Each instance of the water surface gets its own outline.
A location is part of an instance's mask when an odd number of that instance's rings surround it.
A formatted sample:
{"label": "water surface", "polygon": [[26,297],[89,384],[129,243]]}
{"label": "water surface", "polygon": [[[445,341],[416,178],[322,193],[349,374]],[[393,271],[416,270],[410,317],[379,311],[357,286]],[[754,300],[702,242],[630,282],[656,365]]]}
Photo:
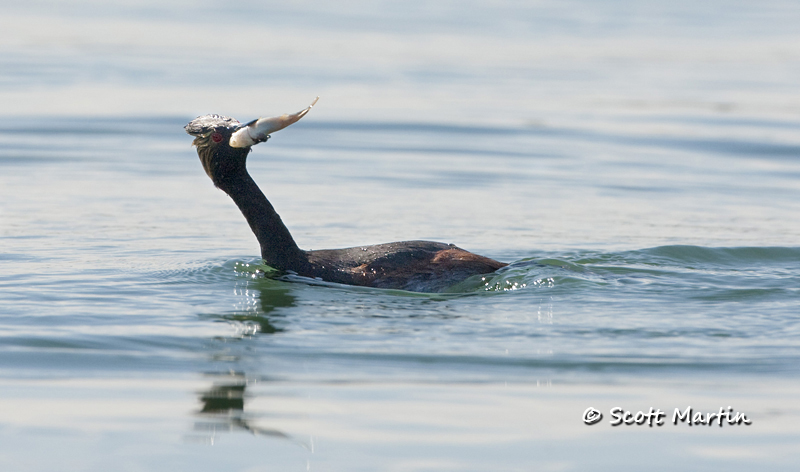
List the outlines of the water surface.
{"label": "water surface", "polygon": [[[791,470],[798,458],[798,313],[800,309],[800,154],[798,12],[788,1],[733,5],[647,2],[562,3],[408,4],[402,9],[348,2],[335,9],[317,2],[277,7],[242,3],[242,10],[220,10],[217,4],[162,5],[143,1],[120,6],[79,2],[67,10],[49,1],[8,7],[0,35],[0,95],[8,111],[0,120],[0,462],[2,470],[460,470],[622,470],[690,468]],[[412,239],[441,240],[512,264],[497,273],[434,295],[339,286],[265,275],[254,236],[232,202],[209,182],[182,127],[198,114],[223,113],[242,119],[299,110],[319,93],[321,101],[305,119],[254,149],[248,166],[303,249],[322,249]],[[691,426],[669,422],[674,408],[705,412],[731,407],[752,419],[750,426]],[[635,412],[657,407],[669,413],[665,426],[609,426],[614,406]],[[591,406],[605,413],[602,422],[587,427],[580,417]],[[224,41],[207,39],[213,24]]]}

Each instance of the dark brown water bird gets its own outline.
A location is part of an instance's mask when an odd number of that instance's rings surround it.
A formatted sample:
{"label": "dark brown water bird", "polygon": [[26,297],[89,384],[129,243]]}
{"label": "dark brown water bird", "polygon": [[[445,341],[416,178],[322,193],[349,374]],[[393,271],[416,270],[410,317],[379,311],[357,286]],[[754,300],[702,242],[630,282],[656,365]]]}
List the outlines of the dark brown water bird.
{"label": "dark brown water bird", "polygon": [[246,159],[253,145],[269,140],[271,133],[282,129],[298,121],[314,106],[316,100],[309,107],[295,114],[259,119],[243,124],[234,119],[218,115],[208,115],[196,118],[184,127],[187,133],[196,137],[193,142],[204,169],[215,185],[231,197],[246,219],[260,244],[262,258],[267,265],[284,272],[336,283],[423,292],[439,292],[472,276],[491,273],[507,264],[466,251],[451,244],[426,241],[407,241],[340,249],[307,251],[300,249],[275,210],[246,170]]}

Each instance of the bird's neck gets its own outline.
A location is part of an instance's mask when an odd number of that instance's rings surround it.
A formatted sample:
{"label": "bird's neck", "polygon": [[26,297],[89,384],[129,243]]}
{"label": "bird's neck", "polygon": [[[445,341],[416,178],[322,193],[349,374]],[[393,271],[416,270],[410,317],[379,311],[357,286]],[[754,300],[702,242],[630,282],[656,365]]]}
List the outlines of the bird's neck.
{"label": "bird's neck", "polygon": [[244,167],[241,170],[216,183],[225,192],[232,198],[248,222],[260,245],[262,257],[267,265],[282,270],[290,270],[300,273],[304,272],[304,268],[308,262],[306,254],[297,245],[280,217]]}

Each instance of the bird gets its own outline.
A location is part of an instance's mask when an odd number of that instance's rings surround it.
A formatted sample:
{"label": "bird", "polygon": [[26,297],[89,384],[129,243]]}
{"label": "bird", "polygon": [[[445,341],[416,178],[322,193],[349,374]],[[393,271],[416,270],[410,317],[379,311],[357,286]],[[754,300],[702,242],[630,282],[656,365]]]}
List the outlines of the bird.
{"label": "bird", "polygon": [[245,218],[258,241],[264,263],[284,274],[293,274],[317,280],[348,285],[431,293],[441,292],[473,276],[492,273],[508,264],[464,250],[452,244],[415,240],[328,250],[301,250],[279,215],[247,171],[246,160],[254,145],[267,141],[273,133],[295,123],[308,113],[317,102],[318,96],[310,106],[296,113],[267,118],[259,118],[244,124],[230,117],[214,114],[197,117],[184,127],[186,132],[194,137],[193,143],[205,171],[215,186],[231,197]]}

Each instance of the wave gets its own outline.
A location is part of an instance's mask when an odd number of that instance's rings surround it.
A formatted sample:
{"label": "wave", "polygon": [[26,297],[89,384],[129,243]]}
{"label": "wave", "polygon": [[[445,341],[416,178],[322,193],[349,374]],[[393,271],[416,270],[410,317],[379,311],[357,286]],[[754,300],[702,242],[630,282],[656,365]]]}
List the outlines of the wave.
{"label": "wave", "polygon": [[[737,300],[755,298],[795,299],[800,293],[800,247],[711,247],[672,245],[629,251],[607,252],[586,250],[534,255],[516,261],[495,273],[472,277],[448,289],[444,295],[461,295],[541,290],[555,290],[560,293],[604,292],[609,295],[621,291],[637,291],[642,296],[666,296],[680,290],[688,298],[711,300]],[[347,286],[291,275],[282,274],[261,263],[259,259],[198,262],[197,266],[159,272],[153,276],[162,282],[211,284],[254,279],[257,287],[267,289],[277,283],[295,283],[364,292],[389,293],[406,296],[407,292]]]}
{"label": "wave", "polygon": [[631,251],[613,252],[580,251],[566,254],[551,254],[519,260],[492,274],[472,278],[450,289],[451,292],[503,292],[523,290],[550,289],[566,290],[575,293],[588,290],[612,293],[622,290],[637,291],[642,295],[651,296],[657,294],[665,296],[675,291],[682,291],[686,297],[710,300],[761,298],[797,298],[800,290],[800,247],[746,247],[720,248],[672,245]]}

